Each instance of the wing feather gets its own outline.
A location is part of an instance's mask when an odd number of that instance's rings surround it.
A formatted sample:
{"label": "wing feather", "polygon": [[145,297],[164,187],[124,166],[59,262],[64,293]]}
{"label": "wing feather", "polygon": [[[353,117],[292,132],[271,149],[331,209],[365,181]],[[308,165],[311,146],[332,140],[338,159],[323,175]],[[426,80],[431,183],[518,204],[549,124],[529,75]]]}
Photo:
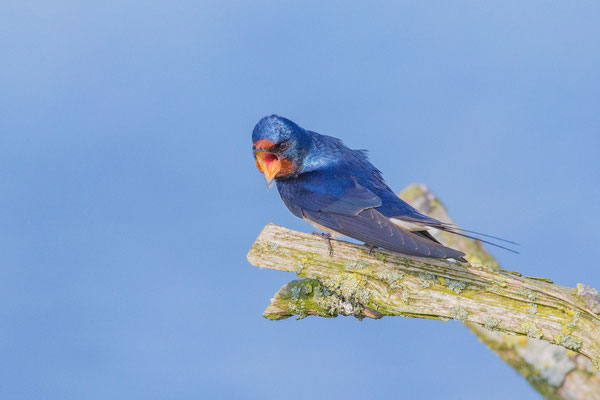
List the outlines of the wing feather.
{"label": "wing feather", "polygon": [[412,233],[397,226],[375,209],[371,208],[362,211],[355,216],[337,214],[322,212],[309,211],[305,210],[303,214],[304,218],[331,229],[346,236],[351,237],[371,245],[406,254],[417,256],[440,258],[451,258],[460,259],[465,253],[443,246],[419,235]]}
{"label": "wing feather", "polygon": [[353,216],[358,215],[362,210],[382,206],[382,199],[371,190],[359,184],[355,178],[340,179],[333,175],[314,172],[297,179],[293,184],[283,181],[278,181],[278,187],[281,197],[295,215],[298,215],[298,210],[326,212]]}

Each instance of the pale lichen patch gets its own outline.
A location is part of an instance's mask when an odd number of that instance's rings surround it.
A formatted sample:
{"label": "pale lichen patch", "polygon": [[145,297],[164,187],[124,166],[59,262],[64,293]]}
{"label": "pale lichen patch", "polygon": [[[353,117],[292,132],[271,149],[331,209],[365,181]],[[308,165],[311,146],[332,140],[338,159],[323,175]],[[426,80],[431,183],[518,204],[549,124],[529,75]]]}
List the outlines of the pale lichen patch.
{"label": "pale lichen patch", "polygon": [[568,334],[561,336],[560,343],[563,346],[569,349],[574,351],[578,351],[581,349],[582,345],[582,341],[575,337],[575,336]]}
{"label": "pale lichen patch", "polygon": [[466,289],[467,285],[466,283],[461,281],[449,279],[446,279],[445,284],[447,286],[453,291],[458,294],[462,293],[462,291]]}
{"label": "pale lichen patch", "polygon": [[410,297],[409,298],[409,293],[405,290],[402,291],[401,297],[402,301],[406,304],[408,304]]}
{"label": "pale lichen patch", "polygon": [[529,337],[540,339],[542,336],[542,332],[536,325],[533,321],[526,321],[521,324],[521,328],[524,334],[525,334]]}
{"label": "pale lichen patch", "polygon": [[537,297],[536,293],[531,290],[527,288],[521,288],[519,291],[520,294],[527,297],[530,302],[532,302],[536,301]]}
{"label": "pale lichen patch", "polygon": [[303,287],[302,288],[302,293],[306,295],[312,293],[313,289],[312,285],[309,283],[305,283]]}
{"label": "pale lichen patch", "polygon": [[325,285],[333,290],[341,296],[348,299],[353,298],[365,305],[370,296],[370,292],[366,288],[367,280],[361,275],[353,273],[342,273],[324,281]]}
{"label": "pale lichen patch", "polygon": [[324,286],[319,285],[314,287],[314,297],[316,304],[325,310],[331,315],[337,314],[339,309],[340,301],[339,297],[334,295],[334,293]]}
{"label": "pale lichen patch", "polygon": [[268,249],[273,252],[275,253],[279,253],[280,246],[279,244],[274,242],[270,242],[268,245]]}
{"label": "pale lichen patch", "polygon": [[468,319],[468,313],[464,308],[460,307],[456,307],[452,309],[452,315],[454,319],[464,322]]}
{"label": "pale lichen patch", "polygon": [[490,330],[497,330],[499,326],[500,321],[492,316],[490,316],[486,318],[485,323],[485,327]]}
{"label": "pale lichen patch", "polygon": [[581,312],[577,311],[573,314],[572,318],[569,323],[569,327],[574,328],[576,327],[581,315]]}
{"label": "pale lichen patch", "polygon": [[295,286],[291,288],[291,300],[296,301],[298,300],[300,295],[302,291],[302,287],[300,286]]}
{"label": "pale lichen patch", "polygon": [[537,313],[538,309],[536,304],[534,303],[529,303],[527,306],[527,313],[531,315],[533,315]]}
{"label": "pale lichen patch", "polygon": [[426,289],[424,288],[428,288],[432,285],[427,281],[423,280],[419,280],[419,285],[420,287]]}
{"label": "pale lichen patch", "polygon": [[403,274],[395,270],[384,270],[377,273],[376,276],[380,279],[389,284],[391,289],[397,289],[402,287],[400,283],[404,276]]}
{"label": "pale lichen patch", "polygon": [[431,285],[431,281],[435,280],[437,277],[434,275],[430,273],[424,272],[419,272],[418,277],[419,275],[419,284],[421,288],[429,288]]}
{"label": "pale lichen patch", "polygon": [[349,269],[362,269],[368,266],[369,266],[369,264],[366,260],[362,259],[358,260],[350,260],[345,263],[345,267]]}

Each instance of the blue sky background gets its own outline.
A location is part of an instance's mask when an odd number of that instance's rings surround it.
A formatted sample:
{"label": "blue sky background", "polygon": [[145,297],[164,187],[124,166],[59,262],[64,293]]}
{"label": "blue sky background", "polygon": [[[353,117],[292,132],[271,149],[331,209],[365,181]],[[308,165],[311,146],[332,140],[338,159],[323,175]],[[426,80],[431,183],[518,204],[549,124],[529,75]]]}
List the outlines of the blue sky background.
{"label": "blue sky background", "polygon": [[505,267],[574,287],[580,281],[600,288],[600,273],[597,262],[600,217],[600,46],[599,2],[504,1],[501,6],[485,2],[352,2],[60,1],[4,0],[0,5],[0,393],[2,399],[175,399],[428,398],[471,399],[537,398],[535,391],[458,323],[397,318],[360,322],[350,318],[267,321],[260,317],[272,294],[294,275],[251,267],[244,256],[259,232],[269,221],[310,232],[311,228],[290,214],[275,191],[267,192],[251,156],[250,133],[258,118],[274,112],[288,117],[307,128],[342,138],[349,147],[369,149],[372,159],[396,191],[413,182],[425,183],[444,200],[455,220],[463,226],[522,242],[522,255],[493,251]]}

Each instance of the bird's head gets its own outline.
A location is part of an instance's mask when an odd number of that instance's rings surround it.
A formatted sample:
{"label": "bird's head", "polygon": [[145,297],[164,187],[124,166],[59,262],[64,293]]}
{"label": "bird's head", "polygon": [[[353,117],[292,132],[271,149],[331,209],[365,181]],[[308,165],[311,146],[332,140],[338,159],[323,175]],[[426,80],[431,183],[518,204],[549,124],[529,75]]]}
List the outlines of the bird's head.
{"label": "bird's head", "polygon": [[301,169],[303,161],[307,151],[309,139],[308,135],[305,130],[293,122],[285,118],[276,115],[272,115],[263,118],[257,123],[253,131],[252,137],[253,145],[253,152],[258,170],[263,173],[269,188],[274,178],[281,179],[295,175]]}

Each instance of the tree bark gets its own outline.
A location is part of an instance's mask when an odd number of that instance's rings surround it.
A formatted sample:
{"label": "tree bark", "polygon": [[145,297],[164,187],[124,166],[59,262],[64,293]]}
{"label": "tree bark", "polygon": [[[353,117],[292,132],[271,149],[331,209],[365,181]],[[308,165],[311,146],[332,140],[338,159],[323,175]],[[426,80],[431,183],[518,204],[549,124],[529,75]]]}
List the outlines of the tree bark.
{"label": "tree bark", "polygon": [[[358,318],[380,318],[384,316],[402,316],[462,321],[492,350],[527,379],[547,399],[600,399],[600,381],[594,366],[600,364],[600,303],[598,293],[592,288],[579,284],[577,289],[559,286],[544,278],[525,277],[516,272],[503,270],[479,242],[449,234],[438,234],[437,238],[445,244],[465,252],[471,265],[444,260],[414,257],[381,250],[370,252],[366,246],[335,240],[331,241],[334,251],[333,257],[329,256],[328,244],[322,238],[269,224],[262,231],[247,256],[249,262],[256,266],[294,272],[303,279],[290,282],[278,291],[263,314],[266,318],[277,320],[296,315],[299,319],[309,315],[329,317],[352,315]],[[422,212],[446,222],[450,221],[443,206],[425,187],[414,185],[405,190],[401,196]]]}

